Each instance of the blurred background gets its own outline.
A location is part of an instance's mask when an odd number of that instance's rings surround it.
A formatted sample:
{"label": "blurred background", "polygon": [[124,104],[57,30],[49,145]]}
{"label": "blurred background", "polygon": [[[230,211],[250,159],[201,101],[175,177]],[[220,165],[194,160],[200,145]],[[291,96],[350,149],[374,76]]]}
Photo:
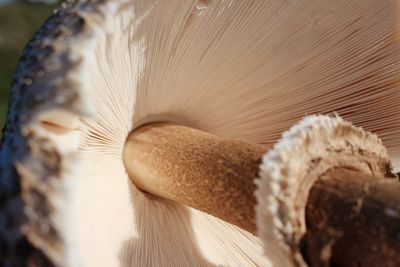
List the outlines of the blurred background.
{"label": "blurred background", "polygon": [[22,51],[26,44],[41,25],[57,6],[59,2],[56,0],[23,0],[0,0],[0,127],[3,128],[6,116],[8,101],[9,89],[10,91],[12,77]]}

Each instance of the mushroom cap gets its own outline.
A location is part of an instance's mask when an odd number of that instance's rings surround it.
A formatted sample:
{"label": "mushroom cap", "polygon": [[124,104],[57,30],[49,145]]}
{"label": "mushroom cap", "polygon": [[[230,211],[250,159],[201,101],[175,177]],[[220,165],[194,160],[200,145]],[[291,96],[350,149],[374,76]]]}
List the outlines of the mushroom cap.
{"label": "mushroom cap", "polygon": [[[14,220],[12,224],[0,221],[0,236],[11,249],[22,242],[34,256],[57,266],[229,266],[270,266],[270,260],[263,255],[261,240],[248,233],[209,215],[176,203],[152,198],[139,191],[128,179],[121,158],[126,137],[130,131],[146,123],[162,121],[178,122],[219,136],[237,138],[271,147],[283,131],[307,113],[328,113],[335,111],[354,123],[379,134],[392,157],[398,156],[400,110],[397,105],[400,96],[397,91],[399,62],[397,1],[366,0],[309,2],[305,1],[176,1],[105,0],[101,1],[66,1],[46,22],[24,51],[14,78],[8,116],[1,151],[1,188],[5,201],[1,213]],[[2,259],[6,263],[18,258],[18,249],[12,249],[8,256]]]}

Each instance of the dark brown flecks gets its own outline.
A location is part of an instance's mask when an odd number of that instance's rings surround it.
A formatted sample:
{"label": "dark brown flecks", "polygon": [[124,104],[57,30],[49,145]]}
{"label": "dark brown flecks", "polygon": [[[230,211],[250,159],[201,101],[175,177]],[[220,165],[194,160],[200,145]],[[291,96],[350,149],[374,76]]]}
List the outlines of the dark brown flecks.
{"label": "dark brown flecks", "polygon": [[[400,266],[400,241],[398,237],[400,233],[400,205],[397,200],[400,193],[400,182],[396,179],[381,179],[366,175],[353,170],[341,169],[335,169],[323,175],[329,177],[316,182],[311,190],[307,206],[306,216],[307,220],[307,232],[302,241],[303,254],[310,267],[321,266],[362,267],[391,267]],[[367,185],[368,190],[364,190]]]}
{"label": "dark brown flecks", "polygon": [[[71,44],[76,44],[78,40],[82,42],[89,40],[93,33],[93,29],[99,25],[87,25],[85,17],[102,16],[101,12],[102,8],[94,8],[109,1],[66,1],[61,7],[50,16],[41,28],[27,45],[23,52],[13,79],[6,125],[3,129],[3,139],[1,143],[2,157],[0,164],[1,169],[0,206],[0,266],[14,266],[18,267],[27,266],[62,266],[61,262],[65,261],[64,237],[54,219],[56,213],[60,212],[55,206],[54,194],[60,196],[64,189],[60,186],[62,182],[63,161],[52,141],[42,137],[31,127],[35,122],[38,112],[49,107],[63,107],[68,106],[72,111],[79,99],[79,92],[76,82],[71,80],[69,74],[79,68],[82,60],[71,55]],[[18,172],[14,169],[18,165]]]}

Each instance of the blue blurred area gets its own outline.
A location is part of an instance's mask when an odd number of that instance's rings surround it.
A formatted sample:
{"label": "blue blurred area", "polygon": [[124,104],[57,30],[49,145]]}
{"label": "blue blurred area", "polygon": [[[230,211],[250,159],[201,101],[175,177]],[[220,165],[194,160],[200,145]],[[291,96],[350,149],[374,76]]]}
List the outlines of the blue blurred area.
{"label": "blue blurred area", "polygon": [[12,0],[0,0],[0,7],[3,6],[10,4],[14,1]]}
{"label": "blue blurred area", "polygon": [[25,1],[19,0],[0,0],[0,7],[15,3],[31,2],[32,3],[41,3],[49,5],[53,5],[57,3],[59,1],[57,0],[29,0]]}

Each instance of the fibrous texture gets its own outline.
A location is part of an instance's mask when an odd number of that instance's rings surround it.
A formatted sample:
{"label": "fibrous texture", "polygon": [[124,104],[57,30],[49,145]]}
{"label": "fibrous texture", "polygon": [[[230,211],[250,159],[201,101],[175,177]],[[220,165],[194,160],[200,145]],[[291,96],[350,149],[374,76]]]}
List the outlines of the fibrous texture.
{"label": "fibrous texture", "polygon": [[[106,0],[102,1],[68,1],[49,18],[24,51],[13,82],[11,102],[1,150],[1,197],[5,201],[1,209],[0,238],[5,248],[0,257],[6,267],[27,258],[59,266],[235,266],[269,266],[269,260],[263,255],[261,241],[252,235],[216,218],[179,204],[153,199],[145,195],[129,182],[122,161],[122,152],[126,137],[131,130],[145,123],[159,121],[175,121],[223,137],[231,137],[270,146],[279,138],[280,133],[306,114],[337,112],[353,122],[379,134],[394,158],[398,152],[400,112],[396,105],[400,97],[397,91],[399,60],[397,1],[366,0],[342,1],[236,1],[142,0],[121,1]],[[19,256],[21,245],[30,253]]]}
{"label": "fibrous texture", "polygon": [[309,116],[283,134],[282,138],[263,158],[263,162],[260,167],[257,196],[258,203],[257,208],[257,223],[264,242],[266,254],[276,266],[306,266],[300,253],[300,240],[306,231],[305,212],[309,192],[313,184],[325,173],[335,168],[345,168],[380,178],[391,176],[391,164],[386,149],[376,135],[364,131],[338,117],[316,116]]}

